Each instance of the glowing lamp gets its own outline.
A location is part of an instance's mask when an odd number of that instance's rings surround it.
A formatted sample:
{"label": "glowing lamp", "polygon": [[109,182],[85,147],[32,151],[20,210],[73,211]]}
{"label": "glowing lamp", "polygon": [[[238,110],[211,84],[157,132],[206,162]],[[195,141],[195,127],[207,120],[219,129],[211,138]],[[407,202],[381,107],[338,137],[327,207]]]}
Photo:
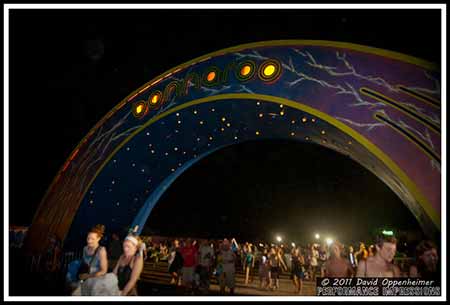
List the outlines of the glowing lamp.
{"label": "glowing lamp", "polygon": [[211,73],[208,73],[207,77],[207,81],[210,82],[211,82],[215,79],[216,75],[217,74],[213,71],[209,72]]}
{"label": "glowing lamp", "polygon": [[156,93],[151,99],[151,103],[154,104],[156,104],[158,102],[159,98],[159,97]]}
{"label": "glowing lamp", "polygon": [[264,75],[264,76],[269,77],[275,73],[276,69],[274,65],[270,64],[266,66],[263,71]]}
{"label": "glowing lamp", "polygon": [[139,114],[143,111],[144,106],[141,104],[142,105],[138,105],[136,109],[136,113]]}
{"label": "glowing lamp", "polygon": [[241,75],[243,76],[247,76],[251,71],[251,67],[248,65],[244,65],[246,66],[243,66],[240,72]]}
{"label": "glowing lamp", "polygon": [[394,235],[393,231],[391,230],[383,230],[382,233],[383,235],[392,236]]}

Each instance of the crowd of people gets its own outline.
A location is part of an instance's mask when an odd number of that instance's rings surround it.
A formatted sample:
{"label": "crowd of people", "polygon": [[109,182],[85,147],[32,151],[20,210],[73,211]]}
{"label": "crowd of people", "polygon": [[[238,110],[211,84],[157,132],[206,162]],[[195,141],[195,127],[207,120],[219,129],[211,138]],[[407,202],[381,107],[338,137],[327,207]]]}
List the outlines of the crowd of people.
{"label": "crowd of people", "polygon": [[245,278],[244,285],[252,283],[256,275],[259,277],[259,289],[274,290],[279,289],[280,273],[290,274],[293,284],[295,293],[302,294],[303,281],[315,281],[317,276],[326,277],[417,277],[429,279],[440,279],[437,247],[432,241],[426,240],[419,243],[416,249],[415,258],[408,260],[404,257],[398,255],[396,238],[392,236],[378,235],[374,244],[367,247],[362,241],[357,252],[351,245],[345,246],[336,241],[329,245],[315,243],[303,246],[276,244],[251,243],[247,242],[239,244],[235,239],[209,240],[176,239],[163,241],[158,244],[153,243],[151,238],[144,238],[147,242],[147,252],[146,259],[156,264],[161,260],[167,259],[169,264],[168,272],[172,275],[171,284],[185,286],[187,294],[202,293],[208,291],[211,278],[215,276],[220,286],[220,293],[224,295],[226,287],[232,295],[235,287],[235,275],[237,268],[241,268]]}
{"label": "crowd of people", "polygon": [[[244,275],[244,285],[249,285],[259,279],[258,289],[275,291],[280,288],[280,274],[290,274],[294,294],[302,294],[304,281],[315,281],[317,276],[326,277],[412,277],[426,279],[440,279],[440,267],[438,247],[431,240],[424,240],[417,245],[414,255],[407,260],[398,253],[396,237],[381,235],[377,236],[373,245],[367,246],[361,241],[357,250],[351,245],[344,245],[337,241],[327,244],[312,243],[305,245],[292,245],[262,243],[238,242],[235,238],[222,240],[183,238],[170,238],[155,241],[151,237],[139,236],[131,231],[121,239],[118,234],[112,234],[106,243],[104,226],[98,225],[88,231],[81,259],[71,262],[68,267],[66,279],[72,295],[114,295],[129,296],[138,295],[137,284],[145,262],[155,266],[162,261],[167,261],[168,269],[171,279],[169,284],[174,285],[188,295],[208,294],[212,278],[218,281],[220,294],[234,294],[236,285],[235,281],[237,270]],[[51,242],[46,255],[49,271],[59,268],[58,261],[62,250],[59,241],[54,237],[50,237]]]}

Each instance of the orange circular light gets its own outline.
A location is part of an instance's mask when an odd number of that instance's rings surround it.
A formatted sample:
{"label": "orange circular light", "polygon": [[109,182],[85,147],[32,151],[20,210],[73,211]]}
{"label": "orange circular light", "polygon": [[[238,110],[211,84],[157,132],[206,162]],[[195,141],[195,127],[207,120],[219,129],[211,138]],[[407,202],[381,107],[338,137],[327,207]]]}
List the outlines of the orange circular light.
{"label": "orange circular light", "polygon": [[210,82],[214,80],[216,76],[216,73],[213,71],[212,71],[208,73],[207,77],[207,81]]}
{"label": "orange circular light", "polygon": [[139,101],[133,105],[132,112],[134,116],[135,117],[139,119],[145,116],[148,110],[146,102],[142,101]]}
{"label": "orange circular light", "polygon": [[246,66],[243,66],[240,72],[241,75],[243,76],[247,76],[251,71],[251,67],[248,65],[244,65]]}
{"label": "orange circular light", "polygon": [[152,97],[151,102],[152,104],[156,104],[157,103],[159,99],[159,95],[156,94]]}
{"label": "orange circular light", "polygon": [[266,66],[263,71],[264,75],[268,77],[274,74],[276,70],[276,67],[272,64],[270,64]]}

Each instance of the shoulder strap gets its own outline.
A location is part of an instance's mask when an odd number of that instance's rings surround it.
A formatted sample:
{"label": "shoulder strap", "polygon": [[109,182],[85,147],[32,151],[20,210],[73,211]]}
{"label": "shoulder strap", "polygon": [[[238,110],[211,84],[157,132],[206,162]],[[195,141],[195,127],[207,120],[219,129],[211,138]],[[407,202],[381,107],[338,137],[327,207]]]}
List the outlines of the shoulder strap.
{"label": "shoulder strap", "polygon": [[134,265],[136,257],[136,255],[134,255],[130,261],[127,266],[131,267],[129,268],[132,269],[131,264],[132,262],[133,264]]}
{"label": "shoulder strap", "polygon": [[94,253],[89,263],[89,267],[91,265],[93,261],[96,256],[97,253],[101,246],[97,247],[97,248]]}

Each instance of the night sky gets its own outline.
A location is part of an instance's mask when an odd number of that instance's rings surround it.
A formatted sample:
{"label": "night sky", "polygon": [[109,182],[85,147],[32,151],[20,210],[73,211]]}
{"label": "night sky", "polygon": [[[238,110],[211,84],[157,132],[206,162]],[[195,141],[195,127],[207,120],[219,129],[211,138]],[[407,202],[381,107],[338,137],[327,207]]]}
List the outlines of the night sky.
{"label": "night sky", "polygon": [[[392,191],[374,175],[354,161],[338,153],[321,146],[285,140],[266,140],[243,143],[216,152],[197,163],[175,181],[169,190],[160,200],[150,215],[147,224],[151,232],[173,236],[192,234],[199,237],[223,237],[223,231],[242,240],[273,240],[277,233],[289,240],[306,243],[319,231],[324,236],[332,236],[346,242],[365,240],[372,230],[381,226],[393,227],[401,229],[415,229],[418,225],[415,218]],[[210,202],[213,195],[215,202]],[[202,190],[197,186],[203,184]]]}
{"label": "night sky", "polygon": [[[16,10],[10,14],[10,187],[10,223],[29,225],[36,209],[55,175],[75,146],[106,113],[132,91],[168,69],[201,55],[224,48],[255,41],[286,39],[309,39],[343,41],[392,50],[440,63],[440,12],[428,10],[351,10],[313,11],[307,10],[247,11],[73,10]],[[371,228],[382,225],[417,228],[417,223],[411,214],[388,188],[368,171],[345,157],[321,147],[291,142],[248,142],[217,152],[196,164],[178,179],[158,203],[149,218],[149,227],[165,234],[184,232],[200,235],[204,232],[219,236],[228,233],[245,238],[266,238],[278,232],[287,235],[304,236],[312,230],[323,230],[341,236],[359,238]],[[220,202],[210,202],[208,191],[220,198]]]}

